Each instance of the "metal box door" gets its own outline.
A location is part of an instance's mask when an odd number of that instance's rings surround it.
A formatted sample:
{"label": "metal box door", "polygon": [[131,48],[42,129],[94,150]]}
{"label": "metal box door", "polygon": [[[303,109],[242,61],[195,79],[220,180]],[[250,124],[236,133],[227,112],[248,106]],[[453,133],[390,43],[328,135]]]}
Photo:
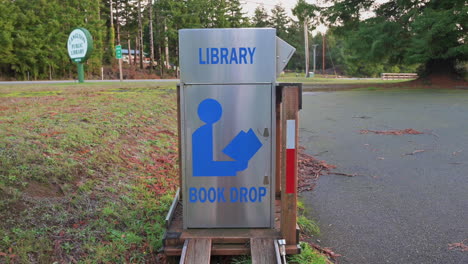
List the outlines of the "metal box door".
{"label": "metal box door", "polygon": [[274,146],[275,140],[274,97],[272,84],[207,85],[181,85],[182,143],[182,164],[184,172],[183,182],[184,194],[183,202],[184,218],[184,228],[249,228],[260,227],[269,228],[273,227],[274,176]]}

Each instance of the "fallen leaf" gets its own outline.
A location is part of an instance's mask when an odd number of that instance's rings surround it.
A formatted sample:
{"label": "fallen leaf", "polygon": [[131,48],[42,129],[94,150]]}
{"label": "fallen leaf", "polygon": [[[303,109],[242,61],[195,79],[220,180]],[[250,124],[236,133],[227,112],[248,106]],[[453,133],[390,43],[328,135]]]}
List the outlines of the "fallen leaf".
{"label": "fallen leaf", "polygon": [[427,150],[417,150],[413,151],[414,152],[403,154],[406,155],[414,155],[418,153],[424,152]]}
{"label": "fallen leaf", "polygon": [[360,130],[360,134],[366,134],[370,133],[386,135],[399,135],[410,134],[415,135],[419,134],[423,134],[425,133],[412,129],[406,129],[402,130],[391,130],[385,131],[367,130]]}
{"label": "fallen leaf", "polygon": [[468,251],[468,245],[464,244],[464,242],[468,239],[466,239],[462,241],[461,242],[448,244],[449,250],[458,250],[463,252]]}

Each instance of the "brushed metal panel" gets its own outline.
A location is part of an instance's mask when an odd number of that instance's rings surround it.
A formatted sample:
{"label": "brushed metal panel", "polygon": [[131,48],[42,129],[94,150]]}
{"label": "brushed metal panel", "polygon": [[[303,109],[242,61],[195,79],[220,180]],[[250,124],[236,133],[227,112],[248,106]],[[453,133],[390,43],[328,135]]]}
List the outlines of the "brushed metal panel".
{"label": "brushed metal panel", "polygon": [[[274,83],[276,79],[276,29],[270,28],[242,28],[238,29],[185,29],[179,30],[179,58],[181,74],[181,83],[194,84],[220,83],[224,84],[235,83]],[[209,49],[208,54],[213,48],[217,53],[217,64],[209,63],[209,57],[206,49]],[[254,55],[247,53],[244,60],[239,60],[241,48],[248,49]],[[220,60],[222,49],[226,53],[226,60]],[[235,54],[236,60],[231,60]],[[231,52],[234,48],[235,52]]]}
{"label": "brushed metal panel", "polygon": [[277,56],[276,73],[276,77],[279,77],[281,73],[286,66],[296,49],[292,46],[280,38],[276,37],[276,49]]}
{"label": "brushed metal panel", "polygon": [[[182,108],[183,154],[184,228],[226,228],[272,227],[274,188],[273,166],[275,129],[274,116],[272,104],[274,100],[273,86],[269,85],[182,85]],[[199,104],[207,99],[217,100],[222,108],[222,114],[219,120],[212,125],[213,159],[217,161],[235,161],[221,151],[242,131],[252,130],[262,145],[249,161],[246,170],[239,171],[233,176],[193,176],[193,133],[206,124],[201,120],[198,111]],[[230,188],[241,189],[239,188],[258,189],[263,188],[266,192],[260,203],[258,194],[256,199],[249,199],[254,197],[254,191],[248,197],[247,202],[232,202],[230,195]],[[190,190],[199,190],[203,188],[224,189],[224,200],[198,202],[200,197],[191,195]]]}

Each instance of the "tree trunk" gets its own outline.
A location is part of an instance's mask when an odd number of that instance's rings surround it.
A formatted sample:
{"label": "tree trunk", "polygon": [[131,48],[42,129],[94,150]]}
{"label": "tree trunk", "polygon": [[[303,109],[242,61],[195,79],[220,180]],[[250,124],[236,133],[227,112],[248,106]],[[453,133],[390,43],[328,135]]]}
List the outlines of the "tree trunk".
{"label": "tree trunk", "polygon": [[326,50],[326,38],[325,40],[326,36],[326,33],[323,33],[322,38],[323,41],[322,46],[322,74],[325,74],[326,64],[325,66]]}
{"label": "tree trunk", "polygon": [[[165,67],[168,68],[170,67],[169,62],[169,41],[167,35],[166,33],[165,41],[165,65],[166,63]],[[167,32],[167,26],[165,21],[164,23],[164,27],[165,33]]]}
{"label": "tree trunk", "polygon": [[110,49],[107,53],[109,61],[112,65],[115,61],[113,60],[114,56],[115,44],[115,32],[114,23],[113,6],[113,2],[114,1],[110,0],[110,28],[108,33],[109,35],[109,40],[108,38]]}
{"label": "tree trunk", "polygon": [[114,25],[113,20],[113,2],[114,1],[110,0],[110,19],[111,27],[112,29]]}
{"label": "tree trunk", "polygon": [[138,18],[139,36],[139,53],[140,61],[140,69],[143,69],[143,31],[142,26],[141,7],[141,0],[139,0],[138,3]]}
{"label": "tree trunk", "polygon": [[117,45],[120,45],[120,28],[119,15],[118,8],[116,8],[116,16],[117,32]]}
{"label": "tree trunk", "polygon": [[130,33],[128,33],[128,39],[127,37],[128,45],[128,59],[129,65],[132,65],[132,61],[130,60],[132,60],[131,49],[131,44]]}
{"label": "tree trunk", "polygon": [[154,60],[154,48],[153,29],[153,7],[152,9],[153,4],[151,0],[149,3],[150,6],[149,11],[149,22],[150,40],[150,61],[151,65],[150,69],[152,69]]}
{"label": "tree trunk", "polygon": [[136,35],[135,40],[135,47],[134,51],[135,49],[134,58],[134,64],[136,67],[137,63],[137,59],[138,55],[137,56],[136,52],[139,48],[138,42],[138,38]]}

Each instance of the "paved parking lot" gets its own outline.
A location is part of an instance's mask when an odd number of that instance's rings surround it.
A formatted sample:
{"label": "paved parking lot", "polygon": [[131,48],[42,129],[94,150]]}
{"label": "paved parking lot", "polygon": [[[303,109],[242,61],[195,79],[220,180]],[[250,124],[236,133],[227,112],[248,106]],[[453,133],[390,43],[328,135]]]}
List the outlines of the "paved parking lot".
{"label": "paved parking lot", "polygon": [[[301,117],[301,144],[307,148],[306,152],[339,167],[334,171],[357,175],[353,177],[327,175],[320,177],[315,191],[302,194],[311,218],[317,221],[321,229],[321,235],[317,238],[323,247],[332,247],[335,252],[343,255],[339,263],[468,263],[468,253],[453,249],[449,251],[449,244],[464,241],[468,245],[468,91],[454,90],[388,90],[382,91],[363,90],[322,93],[304,93]],[[410,128],[425,133],[418,135],[398,135],[360,134],[361,130],[385,131]]]}

